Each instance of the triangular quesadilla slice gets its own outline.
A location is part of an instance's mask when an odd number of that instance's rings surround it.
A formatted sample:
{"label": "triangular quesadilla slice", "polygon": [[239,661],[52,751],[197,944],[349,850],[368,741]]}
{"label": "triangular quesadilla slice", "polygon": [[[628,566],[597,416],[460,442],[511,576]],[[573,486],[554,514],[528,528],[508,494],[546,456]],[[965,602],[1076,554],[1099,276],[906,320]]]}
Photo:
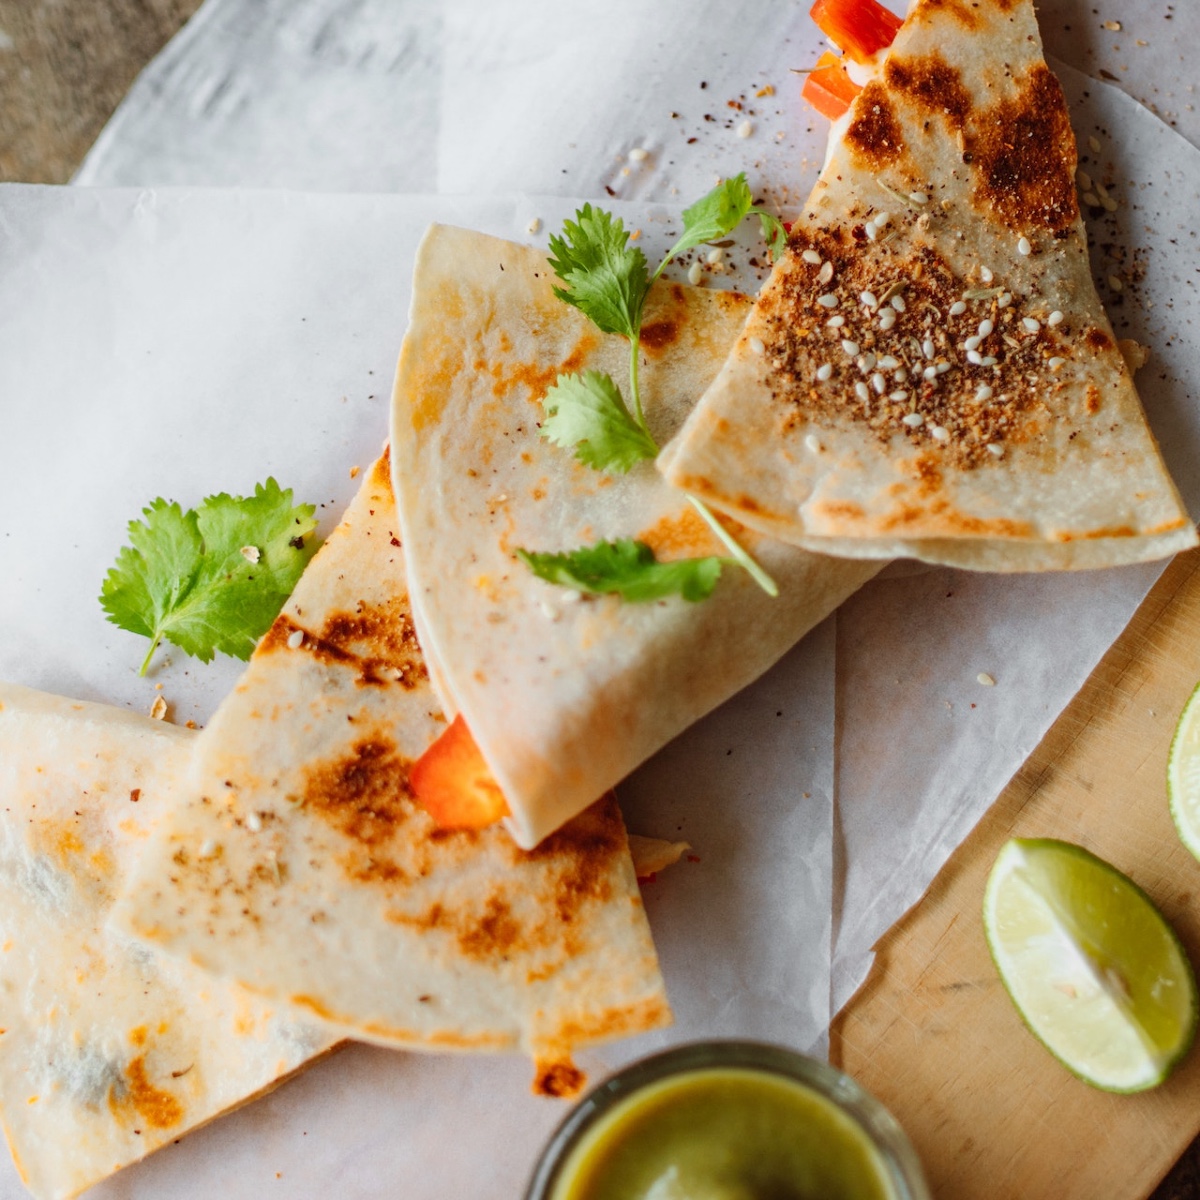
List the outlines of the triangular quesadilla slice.
{"label": "triangular quesadilla slice", "polygon": [[834,129],[827,163],[728,361],[659,465],[668,479],[765,533],[831,553],[884,558],[901,554],[991,571],[1096,567],[1160,557],[1195,544],[1195,529],[1164,467],[1124,360],[1093,285],[1074,179],[1076,148],[1061,87],[1045,63],[1030,0],[916,0],[889,51]]}
{"label": "triangular quesadilla slice", "polygon": [[[754,680],[875,572],[878,564],[844,562],[805,552],[741,528],[734,531],[778,582],[779,597],[768,597],[745,572],[727,563],[710,597],[693,603],[677,594],[645,604],[555,585],[535,576],[515,552],[566,553],[602,542],[638,539],[662,562],[727,553],[686,497],[667,486],[648,460],[620,476],[593,469],[539,435],[545,394],[561,373],[597,370],[624,379],[630,348],[624,338],[603,334],[555,296],[545,252],[463,230],[435,225],[418,251],[410,321],[398,367],[393,412],[393,468],[418,631],[447,715],[462,716],[508,804],[510,829],[520,845],[533,846],[696,720]],[[641,392],[651,430],[662,443],[675,432],[728,353],[750,303],[739,294],[661,283],[650,292],[642,337]]]}
{"label": "triangular quesadilla slice", "polygon": [[74,1196],[111,1173],[278,1084],[337,1040],[328,1030],[169,957],[156,954],[105,926],[115,895],[138,860],[154,825],[171,802],[198,738],[194,733],[108,706],[78,702],[0,683],[0,1116],[22,1180],[40,1200]]}
{"label": "triangular quesadilla slice", "polygon": [[300,1006],[350,1037],[418,1049],[474,1051],[526,1050],[538,1061],[538,1090],[561,1094],[575,1091],[583,1079],[568,1060],[573,1047],[666,1025],[670,1016],[620,814],[612,797],[600,800],[532,853],[522,852],[500,826],[476,832],[440,830],[412,798],[407,769],[444,727],[410,617],[403,561],[386,454],[370,470],[341,523],[315,557],[236,687],[200,736],[191,775],[171,818],[151,844],[114,918],[127,932],[275,999]]}

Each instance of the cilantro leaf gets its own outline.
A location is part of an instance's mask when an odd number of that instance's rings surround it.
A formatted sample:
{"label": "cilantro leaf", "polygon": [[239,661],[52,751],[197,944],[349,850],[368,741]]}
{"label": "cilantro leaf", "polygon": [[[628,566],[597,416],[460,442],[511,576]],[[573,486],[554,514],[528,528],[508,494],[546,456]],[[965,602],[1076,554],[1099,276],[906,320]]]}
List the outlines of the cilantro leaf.
{"label": "cilantro leaf", "polygon": [[723,560],[715,556],[659,562],[650,546],[641,541],[622,539],[615,542],[602,542],[567,553],[536,553],[519,549],[515,552],[537,576],[551,583],[595,594],[618,593],[625,601],[646,602],[677,595],[690,602],[702,601],[710,596],[721,573]]}
{"label": "cilantro leaf", "polygon": [[316,548],[309,536],[316,527],[313,505],[292,506],[292,494],[270,478],[245,499],[222,493],[206,498],[197,510],[182,511],[180,504],[158,498],[142,511],[144,519],[129,522],[130,545],[122,548],[103,582],[100,602],[110,622],[152,640],[140,673],[144,674],[156,647],[164,638],[205,663],[219,650],[245,660],[274,620]]}
{"label": "cilantro leaf", "polygon": [[564,221],[563,236],[553,235],[550,239],[550,266],[567,287],[553,289],[557,297],[579,309],[604,332],[635,338],[640,331],[642,309],[650,284],[647,260],[641,250],[628,245],[629,236],[621,220],[585,203],[576,213],[576,221]]}
{"label": "cilantro leaf", "polygon": [[659,268],[658,274],[672,258],[702,243],[721,238],[732,232],[752,209],[753,199],[744,172],[732,178],[724,180],[705,196],[682,212],[684,233],[668,253]]}
{"label": "cilantro leaf", "polygon": [[580,374],[562,374],[546,394],[542,403],[548,415],[541,428],[541,436],[563,448],[574,448],[576,459],[590,467],[624,474],[640,460],[655,458],[659,448],[648,432],[640,426],[629,411],[617,386],[610,376],[594,370],[587,370]]}
{"label": "cilantro leaf", "polygon": [[788,239],[788,232],[783,222],[777,217],[760,208],[755,208],[751,210],[759,217],[762,235],[767,242],[772,259],[778,259],[786,250]]}

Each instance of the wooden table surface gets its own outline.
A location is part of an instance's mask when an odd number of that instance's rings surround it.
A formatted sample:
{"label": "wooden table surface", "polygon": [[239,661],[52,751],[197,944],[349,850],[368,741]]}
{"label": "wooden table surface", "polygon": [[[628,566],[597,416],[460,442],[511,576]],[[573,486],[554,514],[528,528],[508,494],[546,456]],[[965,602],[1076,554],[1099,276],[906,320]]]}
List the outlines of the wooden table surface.
{"label": "wooden table surface", "polygon": [[[950,962],[990,969],[976,942],[980,881],[1000,844],[1015,831],[1068,834],[1086,804],[1120,804],[1123,787],[1147,812],[1150,825],[1163,819],[1153,806],[1171,723],[1200,671],[1200,551],[1174,562],[1123,635],[981,824],[941,873],[923,902],[884,938],[872,977],[833,1028],[833,1056],[897,1109],[925,1156],[939,1198],[996,1194],[988,1156],[966,1142],[951,1144],[944,1130],[972,1106],[988,1105],[979,1085],[989,1079],[989,1066],[967,1058],[951,1080],[936,1073],[947,1054],[972,1056],[980,1006],[990,1004],[992,988],[941,979],[938,965]],[[0,181],[66,183],[139,71],[194,12],[201,0],[0,0]],[[1152,1200],[1200,1200],[1200,1138],[1187,1147],[1179,1132],[1193,1118],[1179,1097],[1200,1075],[1200,1055],[1192,1054],[1174,1087],[1169,1084],[1116,1121],[1137,1121],[1143,1141],[1158,1148],[1127,1168],[1129,1178],[1141,1172],[1143,1196],[1163,1163],[1183,1154],[1153,1194]],[[1056,1164],[1063,1180],[1074,1179],[1088,1196],[1128,1200],[1105,1186],[1103,1145],[1079,1140],[1079,1161]],[[1181,909],[1180,897],[1166,903],[1195,959],[1200,956],[1200,919]],[[1011,1039],[1018,1066],[1024,1055],[1043,1053],[1020,1031],[1013,1014],[1008,1026],[988,1031],[995,1040]],[[1063,1120],[1095,1097],[1064,1074]],[[1152,852],[1131,821],[1125,850],[1134,860]],[[1054,1154],[1055,1130],[1044,1137],[1044,1154]],[[1076,1194],[1065,1183],[1045,1196]]]}

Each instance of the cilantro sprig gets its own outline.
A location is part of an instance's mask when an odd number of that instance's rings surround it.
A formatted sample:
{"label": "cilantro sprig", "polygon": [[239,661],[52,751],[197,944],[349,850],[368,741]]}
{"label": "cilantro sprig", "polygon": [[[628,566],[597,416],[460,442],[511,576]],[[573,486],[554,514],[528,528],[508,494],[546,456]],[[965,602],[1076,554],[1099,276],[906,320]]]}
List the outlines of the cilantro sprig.
{"label": "cilantro sprig", "polygon": [[279,612],[315,549],[315,507],[292,504],[292,494],[270,477],[248,498],[221,493],[207,497],[197,509],[183,510],[178,503],[157,498],[128,527],[130,545],[122,547],[102,584],[100,602],[109,620],[121,628],[148,638],[152,642],[139,671],[143,677],[157,648],[164,639],[206,663],[219,651],[246,660]]}
{"label": "cilantro sprig", "polygon": [[[643,251],[629,244],[630,235],[620,218],[585,203],[550,241],[550,266],[563,286],[553,288],[557,297],[583,312],[601,331],[625,337],[630,343],[629,389],[632,405],[628,405],[612,376],[596,371],[560,375],[545,397],[542,437],[573,452],[579,461],[596,470],[624,474],[640,461],[654,458],[660,450],[645,420],[638,380],[642,315],[648,291],[671,261],[691,248],[729,235],[748,215],[757,215],[773,257],[786,248],[787,232],[776,216],[755,205],[743,172],[723,182],[683,212],[683,232],[652,274]],[[720,574],[720,558],[685,559],[660,564],[647,544],[623,540],[559,555],[516,552],[535,574],[546,580],[592,592],[615,592],[627,599],[648,599],[676,593],[694,601],[709,596]],[[736,563],[744,568],[769,595],[778,595],[777,585],[700,500],[688,497]],[[696,577],[708,581],[702,595],[697,589]],[[639,595],[642,585],[654,594]],[[580,580],[594,577],[594,587]],[[708,564],[702,570],[687,564]]]}
{"label": "cilantro sprig", "polygon": [[723,560],[717,556],[660,562],[646,543],[629,538],[613,542],[603,541],[566,553],[537,553],[519,549],[515,552],[537,576],[551,583],[595,594],[616,593],[629,602],[650,602],[676,594],[691,602],[698,602],[710,596],[721,573]]}

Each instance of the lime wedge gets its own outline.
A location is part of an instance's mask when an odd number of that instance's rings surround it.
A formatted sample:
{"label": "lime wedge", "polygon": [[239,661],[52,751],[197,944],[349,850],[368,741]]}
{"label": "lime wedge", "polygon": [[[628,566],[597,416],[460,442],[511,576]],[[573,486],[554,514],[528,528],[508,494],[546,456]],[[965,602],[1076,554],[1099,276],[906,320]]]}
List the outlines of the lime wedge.
{"label": "lime wedge", "polygon": [[1113,1092],[1139,1092],[1163,1081],[1191,1044],[1197,1022],[1197,991],[1194,973],[1173,930],[1142,890],[1115,868],[1080,847],[1057,840],[1016,840],[1009,841],[999,853],[986,886],[983,915],[987,941],[1002,980],[1028,1028],[1067,1068],[1089,1084]]}
{"label": "lime wedge", "polygon": [[1184,708],[1175,732],[1168,757],[1167,786],[1171,813],[1183,843],[1192,854],[1200,860],[1200,687],[1196,688]]}

